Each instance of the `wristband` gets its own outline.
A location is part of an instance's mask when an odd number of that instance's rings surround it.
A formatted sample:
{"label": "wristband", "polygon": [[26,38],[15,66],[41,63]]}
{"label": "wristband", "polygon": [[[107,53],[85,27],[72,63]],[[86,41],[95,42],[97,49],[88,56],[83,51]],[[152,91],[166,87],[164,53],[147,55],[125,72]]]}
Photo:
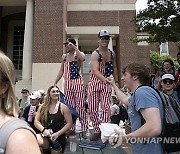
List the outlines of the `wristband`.
{"label": "wristband", "polygon": [[41,132],[43,134],[46,129],[45,126]]}

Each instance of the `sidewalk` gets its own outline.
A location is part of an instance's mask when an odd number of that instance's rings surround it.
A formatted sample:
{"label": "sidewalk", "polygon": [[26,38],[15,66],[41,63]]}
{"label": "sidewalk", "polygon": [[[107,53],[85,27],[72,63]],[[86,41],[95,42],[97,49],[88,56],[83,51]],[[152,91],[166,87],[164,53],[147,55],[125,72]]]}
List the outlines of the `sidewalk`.
{"label": "sidewalk", "polygon": [[[82,150],[82,148],[78,146],[80,142],[87,141],[89,141],[90,136],[88,136],[88,139],[84,140],[83,138],[82,140],[81,133],[76,133],[76,152],[70,152],[70,141],[68,137],[67,141],[67,145],[65,151],[65,153],[63,154],[73,154],[71,153],[78,154],[83,154],[84,151],[84,154],[102,154],[103,151],[103,154],[118,154],[116,153],[125,154],[132,154],[131,149],[131,145],[129,144],[125,144],[127,143],[122,144],[121,146],[114,149],[115,148],[111,148],[109,143],[107,142],[105,147],[102,149],[102,153],[100,150],[95,150],[83,148]],[[93,131],[94,130],[90,130],[91,135]],[[101,140],[96,141],[100,143],[101,143]]]}

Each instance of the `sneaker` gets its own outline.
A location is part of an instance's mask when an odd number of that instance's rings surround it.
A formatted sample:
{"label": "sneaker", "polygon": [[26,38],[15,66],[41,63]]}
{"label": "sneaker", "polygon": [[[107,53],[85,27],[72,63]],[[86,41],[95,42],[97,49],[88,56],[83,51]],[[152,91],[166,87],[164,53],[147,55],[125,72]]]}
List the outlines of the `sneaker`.
{"label": "sneaker", "polygon": [[96,141],[101,137],[101,133],[93,133],[95,134],[91,136],[90,140],[92,141]]}
{"label": "sneaker", "polygon": [[68,130],[66,133],[67,136],[75,135],[76,134],[75,131],[71,130]]}
{"label": "sneaker", "polygon": [[86,131],[83,131],[82,133],[82,137],[83,139],[87,139],[87,136]]}

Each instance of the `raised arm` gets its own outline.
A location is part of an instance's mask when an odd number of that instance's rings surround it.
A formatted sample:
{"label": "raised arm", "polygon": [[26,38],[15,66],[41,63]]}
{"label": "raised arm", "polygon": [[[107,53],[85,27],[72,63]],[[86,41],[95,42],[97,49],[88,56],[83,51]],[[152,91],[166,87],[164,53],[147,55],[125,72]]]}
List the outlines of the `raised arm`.
{"label": "raised arm", "polygon": [[72,45],[74,47],[75,53],[76,53],[79,60],[83,62],[84,60],[85,62],[85,54],[78,49],[77,46],[76,46],[70,42],[69,45]]}
{"label": "raised arm", "polygon": [[122,104],[124,104],[128,106],[129,102],[128,104],[128,96],[121,91],[115,83],[114,78],[112,77],[108,77],[108,81],[113,87],[119,100],[121,103]]}

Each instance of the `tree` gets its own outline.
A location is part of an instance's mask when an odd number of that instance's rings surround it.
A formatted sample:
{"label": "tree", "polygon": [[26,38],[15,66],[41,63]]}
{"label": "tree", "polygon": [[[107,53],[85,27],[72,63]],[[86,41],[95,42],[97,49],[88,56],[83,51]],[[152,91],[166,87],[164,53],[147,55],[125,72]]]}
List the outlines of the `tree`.
{"label": "tree", "polygon": [[177,42],[180,41],[180,0],[148,0],[148,7],[145,9],[140,11],[137,15],[135,19],[136,23],[137,32],[146,32],[150,34],[150,37],[147,39],[143,39],[150,43],[155,42],[160,42],[158,43],[169,41],[173,42]]}

